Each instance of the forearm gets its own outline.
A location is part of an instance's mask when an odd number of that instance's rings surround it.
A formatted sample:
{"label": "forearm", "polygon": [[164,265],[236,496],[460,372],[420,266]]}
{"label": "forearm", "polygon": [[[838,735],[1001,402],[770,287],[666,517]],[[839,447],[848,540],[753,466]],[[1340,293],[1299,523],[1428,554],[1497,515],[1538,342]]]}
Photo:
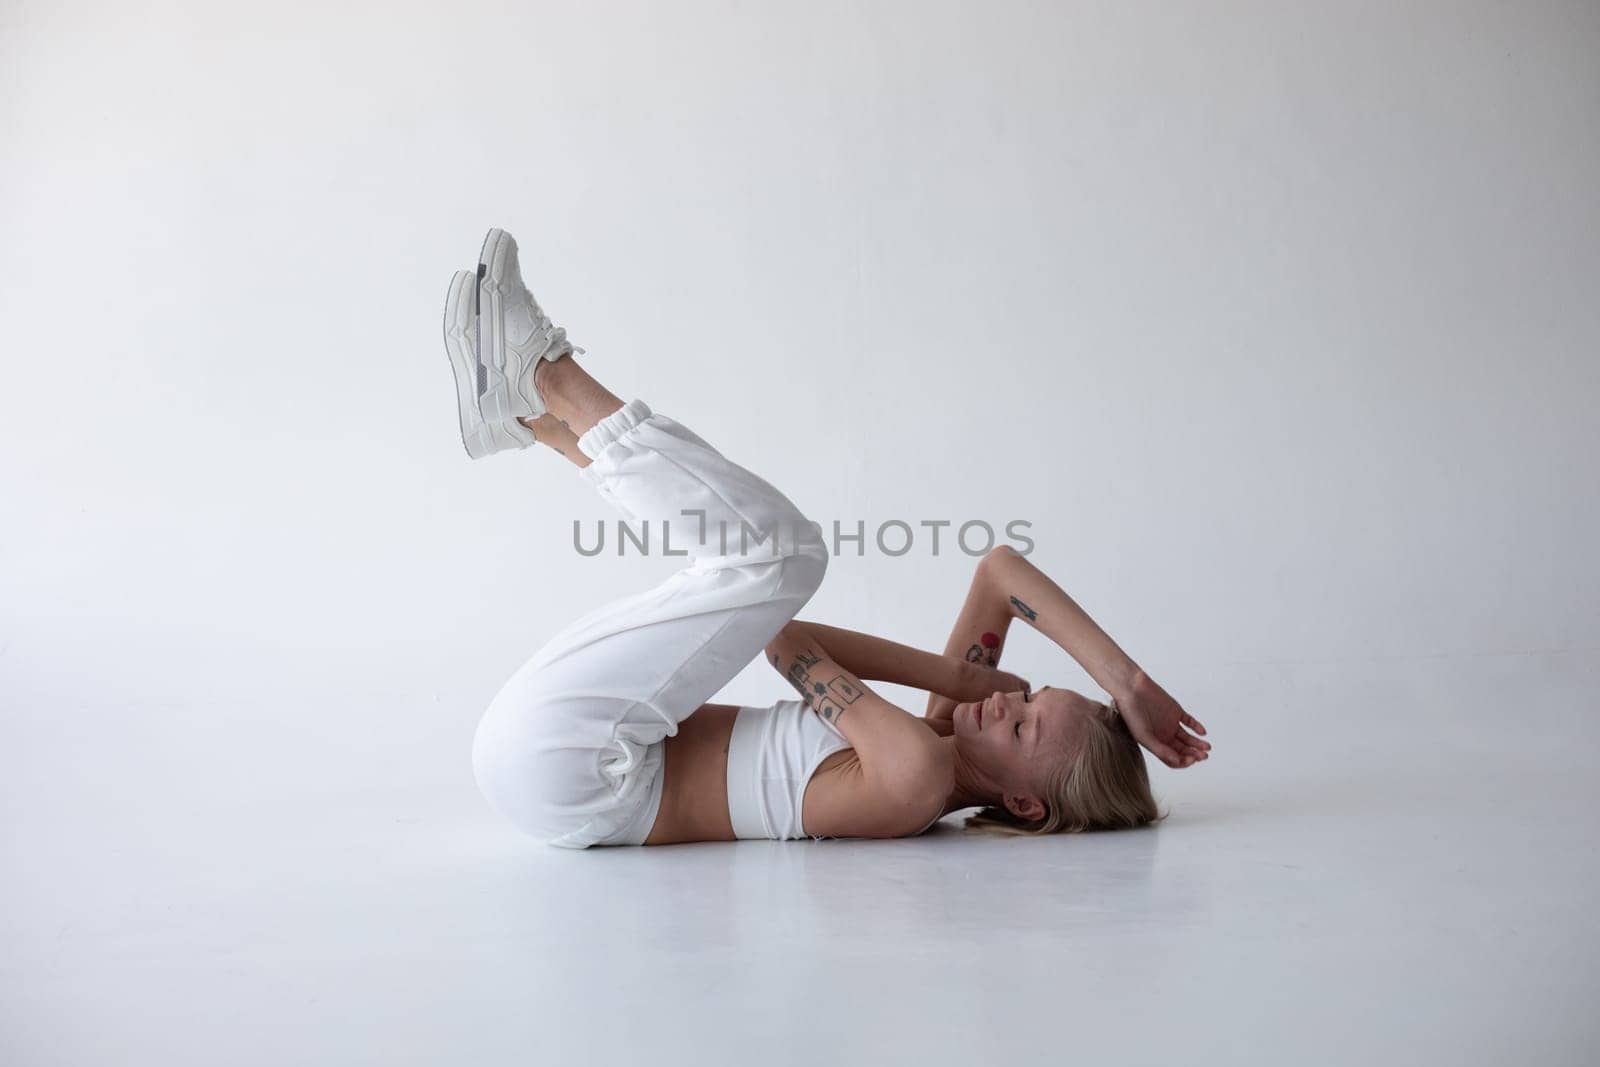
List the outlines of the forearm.
{"label": "forearm", "polygon": [[[790,683],[806,706],[841,732],[851,742],[861,760],[863,774],[887,790],[916,790],[944,754],[922,720],[887,701],[868,687],[862,677],[835,658],[834,649],[826,644],[822,627],[790,621],[766,647],[766,657],[775,670]],[[850,631],[835,631],[838,636]]]}
{"label": "forearm", "polygon": [[1067,651],[1105,691],[1121,702],[1127,698],[1139,666],[1068,594],[1026,558],[1009,549],[1001,549],[986,559],[984,577],[992,604],[1011,617],[1022,619]]}
{"label": "forearm", "polygon": [[961,658],[933,653],[864,633],[813,622],[797,620],[789,624],[810,636],[825,649],[834,661],[864,680],[902,685],[936,694],[947,694],[958,699],[976,699],[972,694],[987,684],[988,679]]}
{"label": "forearm", "polygon": [[[945,647],[945,655],[980,666],[996,670],[1002,656],[1010,622],[1014,616],[1006,600],[995,583],[992,574],[995,556],[981,560],[976,569],[965,600]],[[930,720],[950,720],[957,702],[941,694],[931,694],[923,717]]]}

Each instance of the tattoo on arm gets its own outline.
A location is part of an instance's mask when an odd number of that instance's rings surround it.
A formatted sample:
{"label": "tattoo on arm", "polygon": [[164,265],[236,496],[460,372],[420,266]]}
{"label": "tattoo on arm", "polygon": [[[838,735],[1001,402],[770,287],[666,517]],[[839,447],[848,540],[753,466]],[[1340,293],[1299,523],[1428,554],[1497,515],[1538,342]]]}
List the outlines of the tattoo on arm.
{"label": "tattoo on arm", "polygon": [[980,641],[970,646],[964,658],[969,662],[978,663],[992,668],[996,667],[1000,654],[1000,640],[998,635],[992,632],[986,632],[981,635]]}
{"label": "tattoo on arm", "polygon": [[813,669],[821,662],[820,657],[801,651],[796,656],[786,672],[782,672],[779,654],[773,654],[773,665],[781,671],[800,696],[803,703],[827,721],[837,726],[845,710],[862,696],[863,692],[848,675],[842,672],[824,682]]}
{"label": "tattoo on arm", "polygon": [[1021,615],[1025,617],[1028,621],[1033,622],[1037,620],[1037,612],[1015,596],[1011,596],[1009,599],[1012,606],[1016,608]]}

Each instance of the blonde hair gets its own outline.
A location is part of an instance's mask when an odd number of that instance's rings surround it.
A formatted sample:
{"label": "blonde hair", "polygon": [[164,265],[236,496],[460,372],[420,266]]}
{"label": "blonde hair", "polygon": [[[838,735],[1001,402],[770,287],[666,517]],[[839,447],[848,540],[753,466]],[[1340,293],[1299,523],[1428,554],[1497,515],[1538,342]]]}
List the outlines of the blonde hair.
{"label": "blonde hair", "polygon": [[1050,774],[1045,792],[1046,815],[1039,821],[1026,821],[1003,806],[988,806],[964,820],[965,829],[1005,835],[1034,835],[1137,828],[1163,819],[1152,794],[1142,751],[1112,700],[1108,717],[1088,716],[1082,744],[1075,758],[1064,759]]}

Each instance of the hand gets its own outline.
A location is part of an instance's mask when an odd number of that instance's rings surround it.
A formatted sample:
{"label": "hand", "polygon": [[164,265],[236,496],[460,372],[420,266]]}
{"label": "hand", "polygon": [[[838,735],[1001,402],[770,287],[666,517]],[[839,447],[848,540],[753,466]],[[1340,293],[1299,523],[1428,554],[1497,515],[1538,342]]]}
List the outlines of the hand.
{"label": "hand", "polygon": [[1031,691],[1030,683],[1018,676],[977,662],[951,657],[945,657],[951,669],[936,692],[937,697],[924,717],[930,719],[951,720],[956,706],[960,703],[983,700],[998,690],[1004,692]]}
{"label": "hand", "polygon": [[1031,686],[1029,682],[1015,674],[975,662],[969,662],[971,677],[964,700],[983,700],[997,691],[1008,693],[1021,691],[1031,693]]}
{"label": "hand", "polygon": [[996,669],[992,669],[994,677],[993,687],[990,691],[997,690],[1008,693],[1020,691],[1031,695],[1031,683],[1017,675]]}
{"label": "hand", "polygon": [[1134,738],[1164,763],[1173,768],[1185,768],[1208,758],[1211,743],[1196,736],[1206,734],[1204,726],[1190,715],[1160,686],[1141,670],[1136,673],[1127,693],[1117,697],[1117,705]]}

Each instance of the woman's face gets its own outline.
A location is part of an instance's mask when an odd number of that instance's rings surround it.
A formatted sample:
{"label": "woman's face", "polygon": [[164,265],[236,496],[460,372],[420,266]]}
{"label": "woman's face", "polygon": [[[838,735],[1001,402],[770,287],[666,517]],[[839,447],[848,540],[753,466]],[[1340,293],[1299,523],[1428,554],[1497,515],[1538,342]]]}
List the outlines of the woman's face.
{"label": "woman's face", "polygon": [[983,701],[958,704],[952,715],[955,735],[967,759],[1003,796],[1020,795],[1041,800],[1051,771],[1077,752],[1086,716],[1105,712],[1105,706],[1071,690],[1046,687],[1031,695],[1024,692],[995,693]]}

